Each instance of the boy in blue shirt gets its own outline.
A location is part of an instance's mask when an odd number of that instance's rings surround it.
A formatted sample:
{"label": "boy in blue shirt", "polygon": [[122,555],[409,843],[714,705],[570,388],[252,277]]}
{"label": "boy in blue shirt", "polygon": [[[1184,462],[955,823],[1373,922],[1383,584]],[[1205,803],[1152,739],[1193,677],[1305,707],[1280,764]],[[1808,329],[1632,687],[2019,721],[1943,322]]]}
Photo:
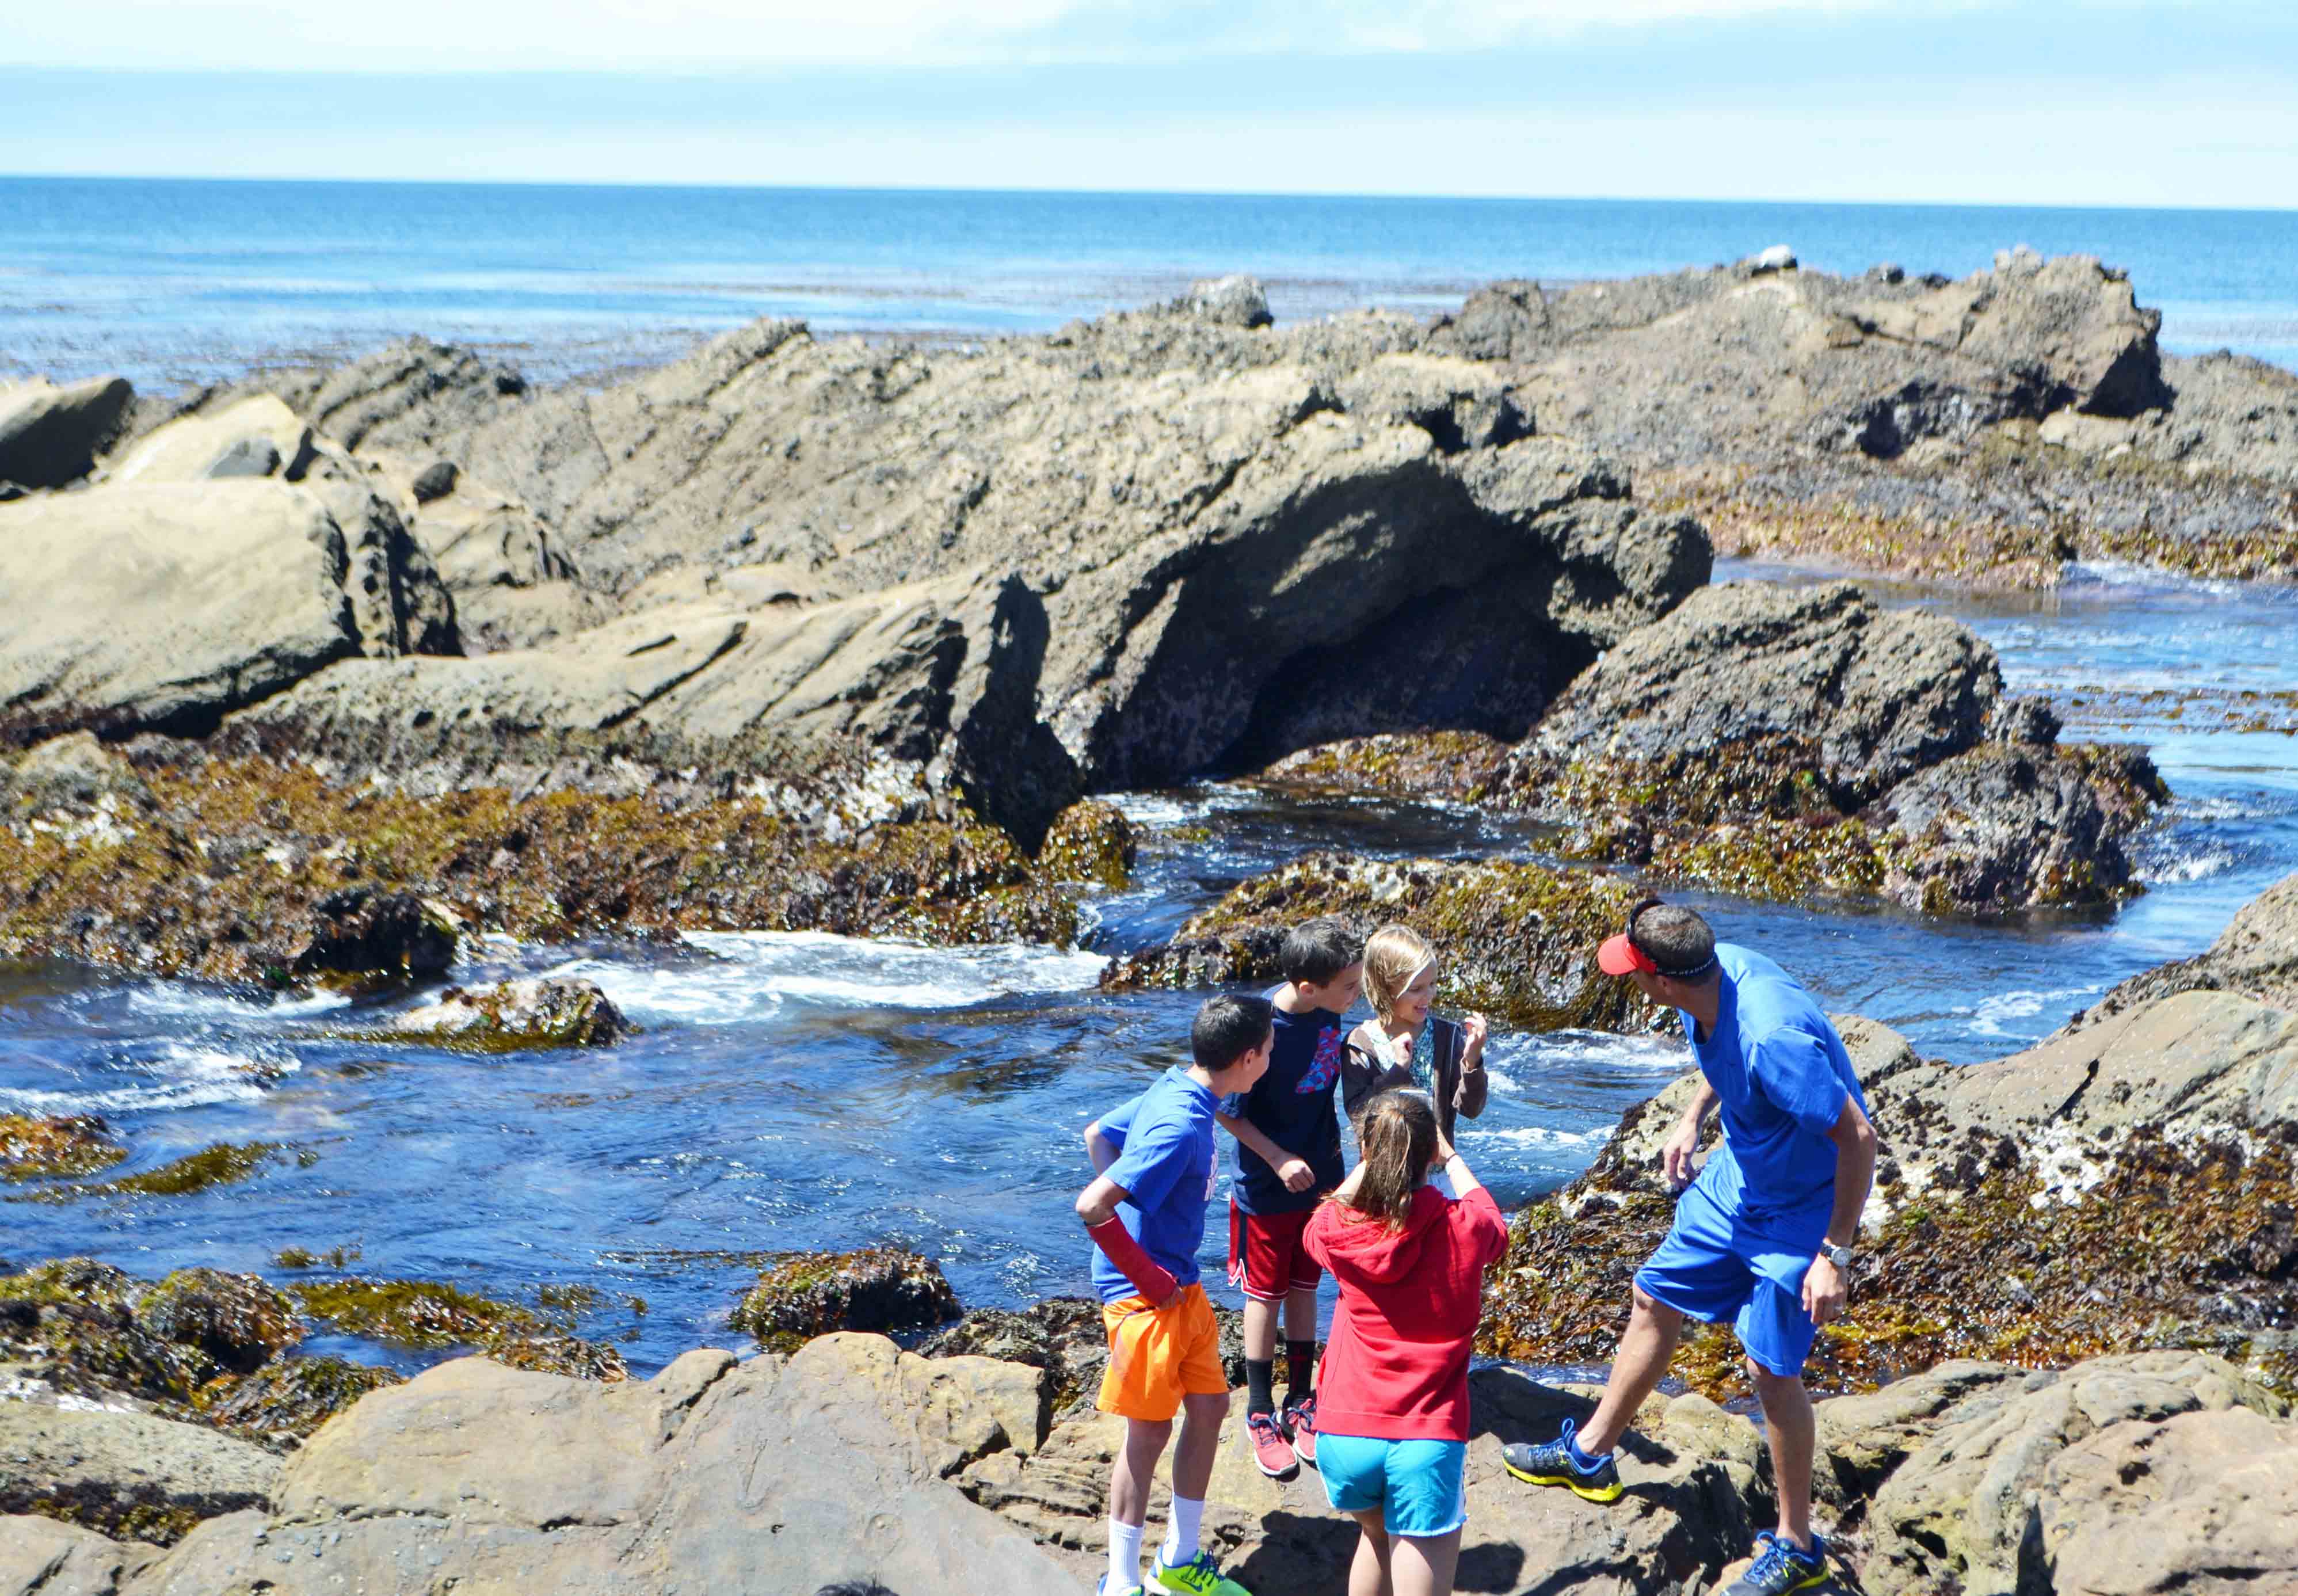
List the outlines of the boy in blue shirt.
{"label": "boy in blue shirt", "polygon": [[1096,1405],[1126,1419],[1126,1440],[1114,1463],[1109,1521],[1110,1567],[1099,1584],[1101,1596],[1141,1596],[1140,1554],[1153,1469],[1172,1434],[1175,1413],[1185,1414],[1172,1470],[1172,1511],[1167,1538],[1152,1563],[1151,1578],[1161,1590],[1197,1596],[1247,1596],[1199,1547],[1204,1501],[1229,1400],[1216,1319],[1201,1284],[1197,1255],[1213,1181],[1216,1106],[1226,1095],[1250,1091],[1269,1066],[1272,1008],[1263,998],[1225,995],[1203,1004],[1192,1028],[1192,1065],[1169,1071],[1154,1085],[1087,1126],[1084,1141],[1099,1175],[1078,1197],[1075,1208],[1095,1244],[1092,1277],[1102,1301],[1111,1353]]}
{"label": "boy in blue shirt", "polygon": [[[1662,1149],[1666,1178],[1682,1194],[1669,1236],[1634,1278],[1633,1312],[1600,1406],[1581,1431],[1567,1422],[1558,1442],[1504,1449],[1509,1472],[1531,1483],[1564,1485],[1591,1501],[1616,1501],[1623,1490],[1611,1453],[1631,1418],[1665,1375],[1687,1316],[1708,1322],[1732,1320],[1764,1411],[1780,1507],[1779,1528],[1759,1534],[1757,1558],[1725,1596],[1783,1596],[1829,1578],[1823,1544],[1809,1526],[1814,1415],[1800,1374],[1818,1329],[1842,1311],[1852,1252],[1876,1162],[1876,1139],[1847,1051],[1820,1005],[1773,962],[1748,949],[1721,943],[1697,913],[1649,898],[1631,911],[1626,929],[1600,947],[1600,968],[1633,981],[1647,996],[1679,1009],[1703,1079],[1699,1095]],[[1726,1137],[1693,1180],[1692,1167],[1707,1113],[1720,1107]]]}
{"label": "boy in blue shirt", "polygon": [[[1236,1171],[1231,1191],[1229,1277],[1246,1296],[1244,1327],[1248,1391],[1246,1436],[1256,1466],[1272,1479],[1293,1478],[1302,1458],[1314,1463],[1314,1408],[1310,1392],[1321,1268],[1302,1245],[1308,1222],[1324,1197],[1341,1183],[1344,1171],[1335,1097],[1346,1056],[1344,1013],[1355,1005],[1361,987],[1363,941],[1334,919],[1319,917],[1289,929],[1278,950],[1282,984],[1270,992],[1275,1037],[1269,1068],[1252,1090],[1224,1099],[1217,1120],[1236,1140]],[[1287,1350],[1287,1406],[1282,1421],[1274,1413],[1273,1369],[1280,1310]]]}

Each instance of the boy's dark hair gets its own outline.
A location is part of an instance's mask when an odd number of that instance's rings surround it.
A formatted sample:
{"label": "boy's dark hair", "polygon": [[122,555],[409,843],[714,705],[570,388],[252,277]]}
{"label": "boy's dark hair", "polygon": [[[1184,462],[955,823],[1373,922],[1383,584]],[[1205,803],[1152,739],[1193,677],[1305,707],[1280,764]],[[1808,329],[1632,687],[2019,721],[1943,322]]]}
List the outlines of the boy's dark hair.
{"label": "boy's dark hair", "polygon": [[1279,971],[1285,981],[1320,987],[1329,984],[1349,967],[1362,962],[1363,939],[1353,935],[1336,919],[1320,916],[1288,929],[1284,938],[1279,953]]}
{"label": "boy's dark hair", "polygon": [[1239,1057],[1261,1046],[1271,1035],[1273,1010],[1270,1001],[1256,995],[1224,994],[1211,998],[1202,1005],[1193,1023],[1190,1039],[1194,1063],[1212,1074],[1228,1069]]}

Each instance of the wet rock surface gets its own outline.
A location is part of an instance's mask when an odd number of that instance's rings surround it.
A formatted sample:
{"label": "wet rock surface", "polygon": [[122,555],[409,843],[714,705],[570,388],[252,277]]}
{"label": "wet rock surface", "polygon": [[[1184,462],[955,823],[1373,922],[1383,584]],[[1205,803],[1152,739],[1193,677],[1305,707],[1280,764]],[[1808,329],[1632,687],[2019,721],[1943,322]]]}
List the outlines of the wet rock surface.
{"label": "wet rock surface", "polygon": [[[791,783],[753,795],[619,796],[560,791],[521,798],[500,787],[421,794],[329,781],[310,766],[263,758],[210,759],[195,747],[136,744],[147,799],[136,810],[86,810],[0,832],[0,951],[19,957],[60,956],[160,973],[270,986],[327,981],[363,991],[444,971],[463,933],[487,929],[540,942],[599,934],[666,935],[682,930],[806,930],[913,937],[938,943],[1076,939],[1078,889],[1052,881],[1003,831],[966,820],[906,819],[915,790],[891,789],[875,808],[868,789]],[[1087,864],[1107,877],[1123,856],[1065,846],[1060,874]]]}
{"label": "wet rock surface", "polygon": [[1596,947],[1619,926],[1639,893],[1621,879],[1513,861],[1376,860],[1341,854],[1315,854],[1249,881],[1186,922],[1170,943],[1112,961],[1102,980],[1104,990],[1226,986],[1273,980],[1284,930],[1306,917],[1335,915],[1363,935],[1389,919],[1412,922],[1447,951],[1439,997],[1445,1004],[1489,1013],[1505,1023],[1539,1030],[1575,1027],[1615,1030],[1650,1030],[1659,1018],[1630,986],[1596,969]]}
{"label": "wet rock surface", "polygon": [[128,1151],[111,1137],[106,1121],[95,1115],[35,1116],[0,1114],[0,1179],[12,1183],[95,1174],[126,1159]]}
{"label": "wet rock surface", "polygon": [[554,978],[513,980],[479,988],[451,988],[434,1000],[395,1017],[386,1034],[396,1039],[426,1041],[462,1051],[500,1053],[532,1049],[610,1046],[631,1030],[629,1021],[595,983],[575,979]]}
{"label": "wet rock surface", "polygon": [[767,1351],[789,1352],[814,1336],[837,1331],[904,1333],[933,1329],[959,1316],[958,1299],[937,1264],[923,1256],[889,1246],[841,1254],[796,1253],[762,1269],[757,1284],[747,1292],[730,1320],[734,1328],[752,1334]]}
{"label": "wet rock surface", "polygon": [[123,378],[112,377],[60,385],[43,380],[0,384],[0,481],[31,489],[59,489],[86,475],[93,467],[96,457],[121,432],[135,398],[131,385]]}

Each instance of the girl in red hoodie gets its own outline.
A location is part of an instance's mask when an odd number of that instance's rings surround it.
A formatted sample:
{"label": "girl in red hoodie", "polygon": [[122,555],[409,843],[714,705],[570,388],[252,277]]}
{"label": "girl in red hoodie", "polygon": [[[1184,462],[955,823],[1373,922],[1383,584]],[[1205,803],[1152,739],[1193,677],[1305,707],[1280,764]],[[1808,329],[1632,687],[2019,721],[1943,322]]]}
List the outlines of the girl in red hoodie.
{"label": "girl in red hoodie", "polygon": [[[1417,1093],[1391,1090],[1372,1098],[1360,1121],[1360,1163],[1310,1219],[1303,1245],[1337,1281],[1339,1298],[1318,1390],[1317,1459],[1331,1505],[1357,1517],[1362,1534],[1351,1571],[1349,1596],[1445,1596],[1451,1590],[1466,1514],[1464,1469],[1469,1417],[1467,1368],[1480,1313],[1483,1270],[1506,1250],[1507,1230],[1497,1206],[1442,1133],[1431,1102]],[[1446,1171],[1457,1199],[1427,1184],[1438,1168]]]}

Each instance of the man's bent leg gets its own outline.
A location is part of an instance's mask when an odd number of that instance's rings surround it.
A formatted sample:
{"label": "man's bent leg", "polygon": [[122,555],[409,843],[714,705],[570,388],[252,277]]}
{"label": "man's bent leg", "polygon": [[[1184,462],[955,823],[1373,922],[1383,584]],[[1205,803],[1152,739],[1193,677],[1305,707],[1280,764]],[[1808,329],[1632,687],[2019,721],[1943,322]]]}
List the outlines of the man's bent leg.
{"label": "man's bent leg", "polygon": [[1634,1288],[1632,1319],[1618,1346],[1603,1397],[1594,1415],[1577,1432],[1575,1438],[1583,1451],[1598,1457],[1615,1450],[1633,1418],[1664,1377],[1681,1336],[1683,1314],[1652,1297],[1640,1286]]}
{"label": "man's bent leg", "polygon": [[1783,1538],[1806,1551],[1814,1546],[1810,1520],[1811,1486],[1815,1443],[1815,1419],[1812,1402],[1800,1376],[1784,1377],[1771,1373],[1750,1359],[1748,1364],[1764,1412],[1780,1508],[1779,1532]]}

